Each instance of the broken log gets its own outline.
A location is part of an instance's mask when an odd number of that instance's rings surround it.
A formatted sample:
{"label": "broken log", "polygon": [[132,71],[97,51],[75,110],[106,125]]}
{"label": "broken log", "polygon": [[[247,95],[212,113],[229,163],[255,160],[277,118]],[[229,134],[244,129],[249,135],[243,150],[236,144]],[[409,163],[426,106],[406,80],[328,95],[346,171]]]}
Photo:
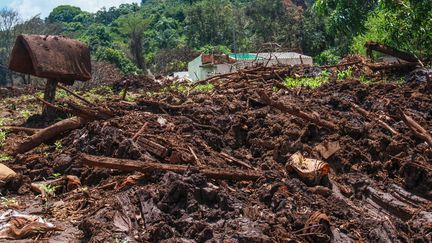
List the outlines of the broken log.
{"label": "broken log", "polygon": [[89,121],[78,117],[73,117],[61,121],[41,130],[29,137],[24,141],[16,146],[12,151],[12,155],[21,154],[26,152],[55,137],[71,130],[76,129],[84,125]]}
{"label": "broken log", "polygon": [[401,51],[389,46],[375,42],[371,41],[370,41],[365,44],[365,46],[367,49],[368,54],[371,58],[371,55],[372,51],[376,51],[395,57],[403,60],[409,62],[413,62],[418,63],[418,61],[419,61],[417,57],[409,53]]}
{"label": "broken log", "polygon": [[432,148],[432,135],[424,128],[414,120],[414,119],[407,115],[401,110],[398,111],[400,112],[403,121],[407,126],[414,134],[416,137],[423,140]]}
{"label": "broken log", "polygon": [[256,180],[263,176],[262,172],[246,170],[242,170],[223,168],[205,167],[201,167],[173,164],[167,164],[144,161],[134,160],[120,159],[107,157],[95,156],[87,154],[81,154],[81,159],[84,164],[94,166],[125,171],[136,171],[146,173],[156,171],[170,171],[178,173],[183,173],[189,171],[195,171],[204,175],[209,178],[226,180],[245,181]]}
{"label": "broken log", "polygon": [[10,133],[17,132],[24,132],[29,135],[31,135],[39,131],[40,131],[40,129],[32,128],[23,127],[11,126],[2,126],[4,127],[0,127],[0,129],[3,129],[7,131],[8,132],[12,132]]}
{"label": "broken log", "polygon": [[355,104],[352,104],[353,109],[355,110],[368,120],[377,122],[379,124],[384,128],[388,130],[392,135],[398,135],[400,134],[396,131],[389,125],[385,122],[379,119],[376,114],[372,114],[359,106]]}
{"label": "broken log", "polygon": [[400,72],[408,72],[414,69],[415,69],[418,64],[419,63],[409,62],[407,63],[396,63],[380,64],[376,64],[366,63],[364,64],[372,70],[375,71],[389,70],[392,70]]}
{"label": "broken log", "polygon": [[337,125],[331,121],[329,121],[322,119],[318,116],[313,114],[302,111],[297,108],[292,106],[288,106],[280,102],[272,101],[268,95],[263,91],[262,90],[258,90],[257,92],[258,94],[264,102],[273,107],[285,113],[287,113],[300,118],[306,121],[312,122],[322,127],[324,127],[333,130],[337,130],[339,129],[338,125]]}

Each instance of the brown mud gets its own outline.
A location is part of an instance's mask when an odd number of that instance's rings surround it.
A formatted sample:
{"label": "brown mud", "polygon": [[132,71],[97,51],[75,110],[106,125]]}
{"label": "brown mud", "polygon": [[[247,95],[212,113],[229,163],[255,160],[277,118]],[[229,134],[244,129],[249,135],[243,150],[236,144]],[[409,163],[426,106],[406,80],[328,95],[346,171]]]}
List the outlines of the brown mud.
{"label": "brown mud", "polygon": [[[432,148],[412,132],[402,119],[402,112],[409,116],[430,133],[432,128],[432,92],[426,82],[413,82],[400,85],[389,83],[364,84],[354,78],[330,82],[316,89],[301,88],[287,89],[280,83],[283,77],[307,74],[303,67],[247,70],[234,75],[207,80],[215,86],[210,92],[170,92],[142,95],[136,102],[110,101],[104,104],[114,112],[114,118],[92,121],[87,124],[7,163],[20,175],[3,189],[3,195],[14,196],[23,200],[34,193],[30,190],[30,182],[42,181],[54,174],[75,175],[80,179],[82,187],[71,191],[67,186],[59,188],[43,213],[45,217],[61,224],[69,224],[69,239],[97,242],[121,240],[147,242],[348,242],[352,241],[383,242],[428,242],[432,235]],[[184,173],[164,172],[131,172],[87,166],[82,159],[83,153],[99,156],[171,164],[217,167],[221,170],[232,168],[262,172],[262,177],[252,181],[218,180],[208,178],[192,169]],[[296,173],[286,170],[285,166],[291,155],[299,151],[306,157],[323,160],[330,165],[330,174],[314,185],[304,182]],[[11,148],[27,136],[23,133],[10,136],[4,149]],[[286,112],[273,105],[278,102],[292,108]],[[310,119],[293,115],[292,111],[308,113]],[[42,237],[61,237],[65,232],[54,232]],[[318,119],[335,125],[331,128],[317,124]],[[364,117],[355,106],[365,109],[371,117]],[[52,144],[58,139],[61,143],[61,148]],[[270,100],[265,100],[259,93],[268,95]],[[144,86],[157,89],[158,84]]]}

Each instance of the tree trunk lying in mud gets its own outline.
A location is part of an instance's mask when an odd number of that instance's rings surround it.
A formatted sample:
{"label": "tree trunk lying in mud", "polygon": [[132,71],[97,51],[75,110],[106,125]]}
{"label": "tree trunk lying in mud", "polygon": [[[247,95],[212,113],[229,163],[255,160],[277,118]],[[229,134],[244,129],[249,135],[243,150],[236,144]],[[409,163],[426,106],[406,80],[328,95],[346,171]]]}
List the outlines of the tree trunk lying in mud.
{"label": "tree trunk lying in mud", "polygon": [[29,137],[24,141],[15,147],[12,152],[13,155],[24,153],[38,146],[44,142],[49,140],[61,134],[80,127],[89,121],[78,117],[73,117],[61,121],[41,130]]}
{"label": "tree trunk lying in mud", "polygon": [[284,105],[283,103],[279,102],[272,101],[268,95],[264,92],[264,91],[261,90],[257,91],[262,100],[267,104],[281,111],[303,119],[303,120],[312,122],[320,126],[327,128],[331,130],[337,130],[340,128],[336,124],[330,121],[324,120],[319,117],[319,116],[299,110],[298,108],[291,106]]}
{"label": "tree trunk lying in mud", "polygon": [[4,127],[0,127],[0,129],[3,129],[8,131],[9,132],[13,133],[24,132],[29,135],[31,135],[40,131],[40,129],[34,128],[21,127],[13,126],[2,126]]}
{"label": "tree trunk lying in mud", "polygon": [[203,174],[209,178],[215,179],[230,180],[241,181],[256,180],[264,175],[262,172],[247,170],[242,170],[223,168],[202,167],[174,164],[167,164],[143,161],[131,160],[97,156],[82,154],[81,158],[84,164],[94,166],[106,168],[115,169],[126,171],[152,172],[155,171],[171,171],[179,173],[183,173],[189,171],[195,171]]}
{"label": "tree trunk lying in mud", "polygon": [[367,47],[367,52],[368,56],[371,56],[372,52],[372,50],[376,51],[404,60],[408,62],[413,62],[418,63],[419,60],[413,55],[409,53],[401,51],[389,46],[381,44],[376,42],[370,41],[365,44],[366,49]]}

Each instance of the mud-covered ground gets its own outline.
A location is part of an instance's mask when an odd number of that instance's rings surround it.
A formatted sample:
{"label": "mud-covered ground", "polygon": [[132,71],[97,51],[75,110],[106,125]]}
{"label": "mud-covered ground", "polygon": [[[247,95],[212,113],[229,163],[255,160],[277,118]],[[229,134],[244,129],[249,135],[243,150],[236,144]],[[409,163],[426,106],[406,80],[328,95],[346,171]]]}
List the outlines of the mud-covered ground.
{"label": "mud-covered ground", "polygon": [[[77,240],[96,242],[119,242],[128,241],[151,242],[342,242],[358,241],[385,242],[429,242],[432,236],[432,148],[413,134],[403,121],[401,111],[432,133],[432,91],[425,82],[398,84],[379,82],[365,85],[355,78],[328,82],[317,89],[299,88],[287,89],[280,85],[280,76],[292,76],[295,70],[288,69],[275,75],[268,71],[252,71],[228,78],[215,80],[210,91],[202,92],[192,89],[180,92],[154,92],[142,91],[139,98],[128,101],[110,100],[105,103],[115,114],[113,118],[93,121],[27,153],[15,156],[5,163],[20,175],[3,187],[2,195],[8,199],[15,198],[20,212],[32,211],[60,227],[60,231],[34,235],[32,239]],[[163,172],[128,172],[85,165],[82,158],[83,153],[100,156],[136,160],[145,167],[146,162],[190,165],[191,169],[185,173]],[[330,165],[330,173],[314,183],[307,182],[295,172],[287,169],[286,165],[295,152],[301,152],[305,157],[322,160]],[[263,173],[259,179],[250,181],[220,180],[210,179],[195,169],[201,167],[232,168]],[[42,197],[32,190],[31,183],[61,178],[68,176],[78,176],[81,185],[72,187],[66,177],[64,186],[56,187],[54,195]],[[263,90],[273,102],[278,102],[335,124],[338,129],[329,129],[309,120],[283,112],[271,106],[258,93]],[[4,154],[28,136],[24,133],[9,135],[3,147]],[[354,108],[354,104],[373,114],[371,119],[367,119]],[[387,123],[396,133],[392,133],[375,119]],[[10,206],[3,202],[3,210]],[[140,131],[138,138],[132,139]]]}

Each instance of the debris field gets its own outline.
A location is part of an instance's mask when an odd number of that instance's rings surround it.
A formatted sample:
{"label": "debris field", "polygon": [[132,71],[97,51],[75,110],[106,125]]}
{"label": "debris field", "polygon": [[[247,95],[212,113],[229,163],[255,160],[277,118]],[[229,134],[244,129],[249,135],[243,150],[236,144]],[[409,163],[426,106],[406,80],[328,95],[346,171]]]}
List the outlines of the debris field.
{"label": "debris field", "polygon": [[[309,67],[261,67],[246,69],[236,73],[217,76],[195,84],[188,84],[188,93],[173,89],[173,83],[139,85],[139,80],[151,81],[144,77],[129,78],[131,84],[126,88],[119,82],[114,85],[119,90],[147,87],[135,101],[111,100],[101,103],[92,103],[77,95],[54,106],[58,111],[75,115],[43,128],[35,126],[29,130],[11,129],[3,151],[14,156],[5,164],[17,173],[3,186],[2,195],[20,200],[16,210],[22,212],[39,205],[36,214],[57,227],[33,228],[46,233],[22,232],[22,224],[17,223],[6,232],[0,231],[2,239],[15,239],[29,237],[36,239],[78,240],[93,242],[137,241],[142,242],[429,242],[432,236],[432,90],[430,82],[411,82],[400,84],[390,82],[362,83],[354,76],[341,81],[331,77],[329,82],[317,88],[288,88],[282,84],[285,77],[303,77],[314,71]],[[212,89],[205,92],[197,91],[194,86],[211,83]],[[165,87],[165,92],[155,92]]]}

